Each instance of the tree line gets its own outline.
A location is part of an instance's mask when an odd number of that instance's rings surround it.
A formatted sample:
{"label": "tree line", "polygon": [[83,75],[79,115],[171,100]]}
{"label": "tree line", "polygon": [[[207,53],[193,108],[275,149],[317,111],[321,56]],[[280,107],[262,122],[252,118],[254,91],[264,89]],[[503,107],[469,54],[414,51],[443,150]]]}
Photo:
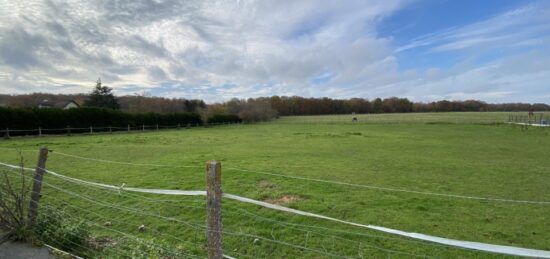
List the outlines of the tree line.
{"label": "tree line", "polygon": [[433,102],[413,102],[405,98],[392,97],[383,99],[379,98],[370,100],[362,98],[341,99],[321,98],[307,98],[296,96],[289,97],[285,96],[273,96],[253,99],[248,99],[249,102],[261,102],[269,104],[280,116],[301,115],[344,114],[359,113],[396,113],[419,112],[458,112],[501,111],[550,111],[550,105],[539,103],[534,104],[522,103],[510,103],[492,104],[477,100],[451,101],[445,100]]}
{"label": "tree line", "polygon": [[[2,109],[2,119],[18,120],[17,115],[27,119],[35,116],[37,122],[25,121],[19,124],[11,124],[20,126],[27,125],[41,125],[45,127],[44,121],[56,121],[55,115],[65,122],[55,122],[54,125],[60,126],[72,124],[79,125],[163,124],[186,123],[188,116],[199,116],[198,121],[195,117],[192,122],[244,122],[267,121],[280,116],[337,114],[368,113],[444,112],[513,111],[550,111],[550,106],[546,104],[510,103],[492,104],[477,100],[453,101],[444,100],[433,102],[413,102],[406,98],[397,97],[368,99],[362,98],[341,99],[323,98],[308,98],[297,96],[277,96],[242,99],[234,98],[228,101],[206,105],[203,100],[193,99],[155,97],[145,95],[139,95],[115,97],[110,87],[102,85],[99,78],[95,87],[89,94],[61,95],[38,93],[23,95],[0,95],[0,107],[21,108],[20,110]],[[87,108],[80,111],[41,111],[35,108],[44,100],[55,101],[62,101],[73,100]],[[69,119],[75,114],[91,119],[84,122],[82,118]],[[0,128],[4,126],[9,127],[10,121],[4,121]],[[32,114],[25,118],[24,114]]]}

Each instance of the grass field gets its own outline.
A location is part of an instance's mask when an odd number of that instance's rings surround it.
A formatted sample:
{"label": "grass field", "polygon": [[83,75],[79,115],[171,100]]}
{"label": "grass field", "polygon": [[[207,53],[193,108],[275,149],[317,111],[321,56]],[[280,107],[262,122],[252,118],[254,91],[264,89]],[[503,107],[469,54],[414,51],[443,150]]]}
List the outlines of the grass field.
{"label": "grass field", "polygon": [[[355,123],[390,124],[436,124],[440,123],[447,124],[486,124],[503,123],[507,121],[510,115],[522,116],[526,117],[528,113],[522,112],[442,112],[438,113],[416,113],[412,114],[408,113],[380,114],[335,115],[309,116],[293,116],[283,117],[277,122],[279,123],[352,123],[352,118],[355,117],[359,120]],[[544,118],[550,118],[550,112],[536,112],[537,116],[542,113]]]}
{"label": "grass field", "polygon": [[[265,174],[261,172],[415,191],[517,200],[550,201],[550,128],[526,128],[504,124],[509,113],[433,113],[418,114],[358,115],[360,123],[351,124],[351,116],[314,116],[284,117],[271,123],[140,133],[66,137],[62,136],[18,138],[0,141],[0,161],[16,164],[18,160],[16,149],[21,149],[28,166],[34,166],[38,148],[45,145],[52,149],[47,165],[49,169],[75,178],[121,186],[164,189],[205,190],[204,163],[212,158],[222,161],[223,192],[271,202],[344,220],[455,239],[550,250],[550,205],[486,201],[387,191],[287,178]],[[236,257],[268,257],[273,258],[324,257],[409,258],[414,255],[443,258],[502,258],[502,256],[435,245],[323,220],[303,217],[231,201],[223,200],[225,252]],[[47,174],[44,180],[71,193],[44,186],[43,204],[64,208],[72,215],[90,222],[95,236],[117,239],[130,234],[204,257],[204,198],[132,194],[69,184]],[[137,165],[107,163],[65,156],[60,153],[100,159],[141,164]],[[116,249],[105,249],[104,255],[130,256]],[[146,232],[139,232],[136,227],[142,224],[147,226]],[[107,220],[113,226],[104,227]]]}

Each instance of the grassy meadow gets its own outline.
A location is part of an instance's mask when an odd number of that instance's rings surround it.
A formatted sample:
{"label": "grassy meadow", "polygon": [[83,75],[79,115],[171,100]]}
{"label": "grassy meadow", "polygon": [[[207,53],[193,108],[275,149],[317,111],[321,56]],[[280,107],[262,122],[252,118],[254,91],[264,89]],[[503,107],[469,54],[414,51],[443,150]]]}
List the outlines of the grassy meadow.
{"label": "grassy meadow", "polygon": [[[463,199],[349,186],[281,177],[276,174],[414,191],[517,200],[550,201],[550,128],[529,128],[505,124],[509,113],[441,113],[357,115],[359,123],[351,123],[351,115],[282,117],[274,122],[164,131],[70,136],[23,137],[0,141],[0,161],[17,165],[20,151],[27,167],[35,166],[39,146],[47,146],[52,150],[47,163],[48,169],[71,177],[118,186],[182,190],[205,190],[204,162],[214,159],[222,161],[222,188],[225,192],[354,222],[449,238],[546,250],[550,250],[550,204],[533,204]],[[156,252],[149,252],[148,257],[162,257],[162,252],[205,257],[205,199],[200,197],[139,194],[113,191],[71,183],[45,174],[41,210],[52,207],[89,224],[98,247],[94,250],[82,249],[82,254],[89,257],[142,257],[134,252],[153,242]],[[223,205],[224,253],[237,258],[320,258],[341,257],[364,258],[501,258],[505,256],[446,247],[328,221],[289,214],[225,199]],[[113,163],[75,158],[64,154],[128,163]],[[146,231],[137,230],[140,225],[146,225]],[[145,242],[130,241],[137,237]]]}

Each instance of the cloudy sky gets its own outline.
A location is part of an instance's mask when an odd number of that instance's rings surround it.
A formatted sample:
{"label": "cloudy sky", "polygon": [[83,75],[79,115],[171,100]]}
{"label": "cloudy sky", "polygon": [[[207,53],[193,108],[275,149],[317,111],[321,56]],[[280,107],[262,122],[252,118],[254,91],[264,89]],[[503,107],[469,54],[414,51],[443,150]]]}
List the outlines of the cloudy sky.
{"label": "cloudy sky", "polygon": [[550,102],[550,1],[469,0],[379,0],[337,1],[254,1],[104,0],[30,1],[0,0],[0,94],[13,94],[40,92],[67,93],[90,92],[98,76],[119,95],[141,93],[169,97],[201,98],[211,102],[225,99],[276,95],[343,98],[356,97],[368,98],[398,96],[418,101],[479,99],[492,102]]}

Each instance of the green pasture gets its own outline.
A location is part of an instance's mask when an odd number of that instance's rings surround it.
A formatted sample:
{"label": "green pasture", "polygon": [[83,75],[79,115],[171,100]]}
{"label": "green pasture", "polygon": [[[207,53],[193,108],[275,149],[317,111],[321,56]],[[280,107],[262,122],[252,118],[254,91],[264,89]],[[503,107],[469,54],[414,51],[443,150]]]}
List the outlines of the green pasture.
{"label": "green pasture", "polygon": [[[393,191],[276,176],[281,175],[412,191],[524,201],[550,201],[550,128],[532,128],[506,124],[509,113],[444,113],[357,115],[360,123],[351,123],[351,115],[283,117],[273,122],[247,125],[236,125],[163,131],[70,136],[20,137],[0,141],[0,161],[15,164],[19,162],[18,148],[29,168],[35,165],[39,147],[46,146],[52,150],[46,168],[71,177],[118,186],[181,190],[205,190],[205,162],[212,159],[222,161],[222,188],[224,192],[264,201],[275,202],[288,207],[354,222],[455,239],[546,250],[550,250],[550,204],[536,204],[480,200]],[[138,194],[123,191],[112,191],[68,182],[46,174],[41,208],[53,207],[88,223],[97,239],[111,241],[95,250],[84,250],[82,254],[91,257],[139,257],[129,250],[144,250],[149,243],[163,251],[205,257],[205,201],[203,197]],[[289,214],[234,201],[223,200],[224,252],[238,258],[317,258],[340,257],[365,258],[410,258],[414,256],[425,258],[500,258],[504,256],[441,246],[324,220]],[[133,245],[122,247],[115,240],[125,240]],[[69,154],[100,160],[88,160],[62,155]],[[141,224],[147,226],[144,232],[137,231]],[[129,163],[109,163],[101,160]],[[162,257],[151,252],[150,257]]]}

